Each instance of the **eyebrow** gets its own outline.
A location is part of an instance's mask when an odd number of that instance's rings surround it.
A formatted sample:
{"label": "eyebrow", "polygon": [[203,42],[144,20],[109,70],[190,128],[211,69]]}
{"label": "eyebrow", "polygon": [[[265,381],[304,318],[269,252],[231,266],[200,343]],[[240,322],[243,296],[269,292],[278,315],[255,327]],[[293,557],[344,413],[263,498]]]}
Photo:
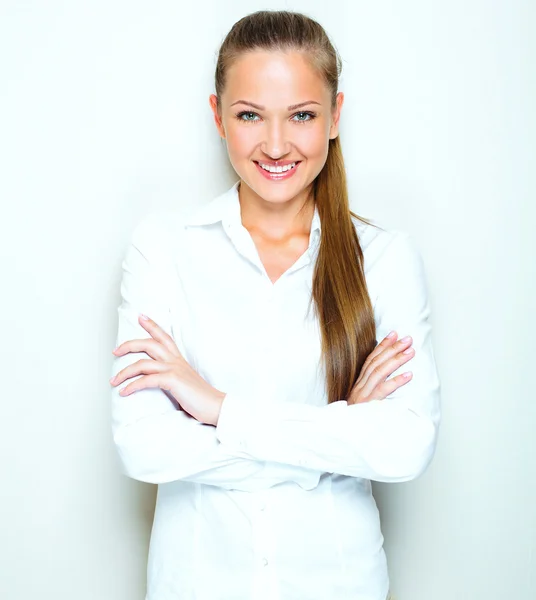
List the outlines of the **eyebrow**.
{"label": "eyebrow", "polygon": [[[249,101],[239,100],[230,105],[233,106],[240,103],[243,104],[248,105],[259,110],[265,110],[265,107],[254,103]],[[320,103],[316,101],[308,101],[293,105],[287,107],[287,110],[292,110],[311,104],[315,104],[320,105]]]}

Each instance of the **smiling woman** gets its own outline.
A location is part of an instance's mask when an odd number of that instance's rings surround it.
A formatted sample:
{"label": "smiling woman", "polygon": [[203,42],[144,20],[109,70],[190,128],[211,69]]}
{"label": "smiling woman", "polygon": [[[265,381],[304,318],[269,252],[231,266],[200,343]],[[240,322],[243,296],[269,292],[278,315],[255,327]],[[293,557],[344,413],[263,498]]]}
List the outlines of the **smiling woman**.
{"label": "smiling woman", "polygon": [[[230,160],[242,182],[240,197],[244,218],[255,222],[264,221],[263,213],[272,218],[265,225],[267,235],[279,223],[291,222],[300,207],[313,205],[313,183],[324,168],[329,153],[330,141],[337,145],[338,125],[344,97],[343,92],[335,93],[334,80],[327,86],[325,75],[296,44],[279,48],[267,47],[257,38],[248,51],[232,58],[232,40],[236,32],[232,29],[220,52],[220,67],[216,72],[216,92],[209,99],[219,133],[226,140]],[[346,206],[346,224],[349,232],[351,227],[349,211]],[[289,164],[295,165],[290,171],[282,170]],[[331,76],[337,78],[337,64]],[[292,103],[292,99],[301,99],[299,103]],[[254,216],[253,211],[262,213]]]}
{"label": "smiling woman", "polygon": [[[305,15],[284,11],[258,11],[236,22],[222,44],[216,68],[215,93],[209,99],[218,134],[226,140],[229,159],[239,178],[232,187],[188,216],[174,211],[151,213],[136,226],[124,258],[117,344],[113,367],[112,430],[126,475],[159,485],[148,563],[147,600],[326,600],[337,598],[384,600],[389,597],[389,578],[378,512],[370,481],[405,482],[422,475],[433,457],[440,418],[438,380],[431,339],[430,308],[423,262],[412,239],[404,232],[384,229],[350,211],[339,131],[344,94],[337,89],[341,62],[323,27]],[[402,369],[411,360],[412,372]]]}

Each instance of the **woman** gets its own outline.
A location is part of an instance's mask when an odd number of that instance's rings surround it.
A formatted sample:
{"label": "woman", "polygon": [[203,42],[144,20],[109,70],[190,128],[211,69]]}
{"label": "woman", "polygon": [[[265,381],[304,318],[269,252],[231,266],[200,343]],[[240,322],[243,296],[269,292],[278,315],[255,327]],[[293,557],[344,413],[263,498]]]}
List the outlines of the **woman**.
{"label": "woman", "polygon": [[[224,40],[218,58],[214,95],[209,98],[218,132],[226,141],[229,158],[240,179],[227,191],[188,215],[177,211],[151,212],[135,228],[124,259],[112,399],[114,440],[127,476],[159,485],[148,562],[147,600],[327,600],[331,599],[384,600],[389,596],[389,580],[378,513],[370,481],[399,482],[418,478],[433,458],[440,418],[439,385],[431,341],[430,309],[422,260],[411,238],[401,231],[386,231],[350,211],[338,129],[344,94],[337,92],[341,61],[320,24],[300,13],[260,11],[238,20]],[[412,371],[402,370],[410,360]]]}

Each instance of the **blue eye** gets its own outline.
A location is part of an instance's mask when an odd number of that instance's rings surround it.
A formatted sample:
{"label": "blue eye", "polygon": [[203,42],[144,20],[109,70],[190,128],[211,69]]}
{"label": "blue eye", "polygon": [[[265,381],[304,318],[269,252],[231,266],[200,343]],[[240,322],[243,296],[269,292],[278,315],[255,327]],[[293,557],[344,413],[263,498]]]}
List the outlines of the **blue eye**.
{"label": "blue eye", "polygon": [[305,115],[310,117],[310,118],[306,120],[301,120],[300,118],[299,122],[304,122],[311,121],[317,116],[313,113],[309,112],[300,112],[295,114],[295,116],[300,115]]}
{"label": "blue eye", "polygon": [[247,121],[252,121],[249,119],[242,119],[242,116],[245,115],[255,115],[256,113],[249,111],[244,111],[239,113],[235,116],[239,119],[238,120],[249,122]]}
{"label": "blue eye", "polygon": [[[300,115],[304,115],[310,118],[304,119],[300,119],[293,121],[299,123],[306,123],[311,121],[316,118],[316,114],[312,112],[306,111],[301,111],[292,116],[296,117],[296,116]],[[257,120],[248,118],[244,119],[242,117],[246,115],[258,116],[257,113],[250,111],[243,111],[235,115],[237,119],[242,122],[257,122]]]}

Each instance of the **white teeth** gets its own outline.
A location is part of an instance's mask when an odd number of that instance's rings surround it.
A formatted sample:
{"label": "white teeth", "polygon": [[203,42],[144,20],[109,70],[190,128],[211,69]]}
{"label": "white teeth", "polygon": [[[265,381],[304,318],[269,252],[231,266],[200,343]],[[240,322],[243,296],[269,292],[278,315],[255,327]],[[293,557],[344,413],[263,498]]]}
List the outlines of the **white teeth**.
{"label": "white teeth", "polygon": [[285,166],[273,167],[266,165],[263,164],[259,162],[258,164],[264,169],[272,173],[278,173],[285,172],[295,167],[296,163],[295,162]]}

